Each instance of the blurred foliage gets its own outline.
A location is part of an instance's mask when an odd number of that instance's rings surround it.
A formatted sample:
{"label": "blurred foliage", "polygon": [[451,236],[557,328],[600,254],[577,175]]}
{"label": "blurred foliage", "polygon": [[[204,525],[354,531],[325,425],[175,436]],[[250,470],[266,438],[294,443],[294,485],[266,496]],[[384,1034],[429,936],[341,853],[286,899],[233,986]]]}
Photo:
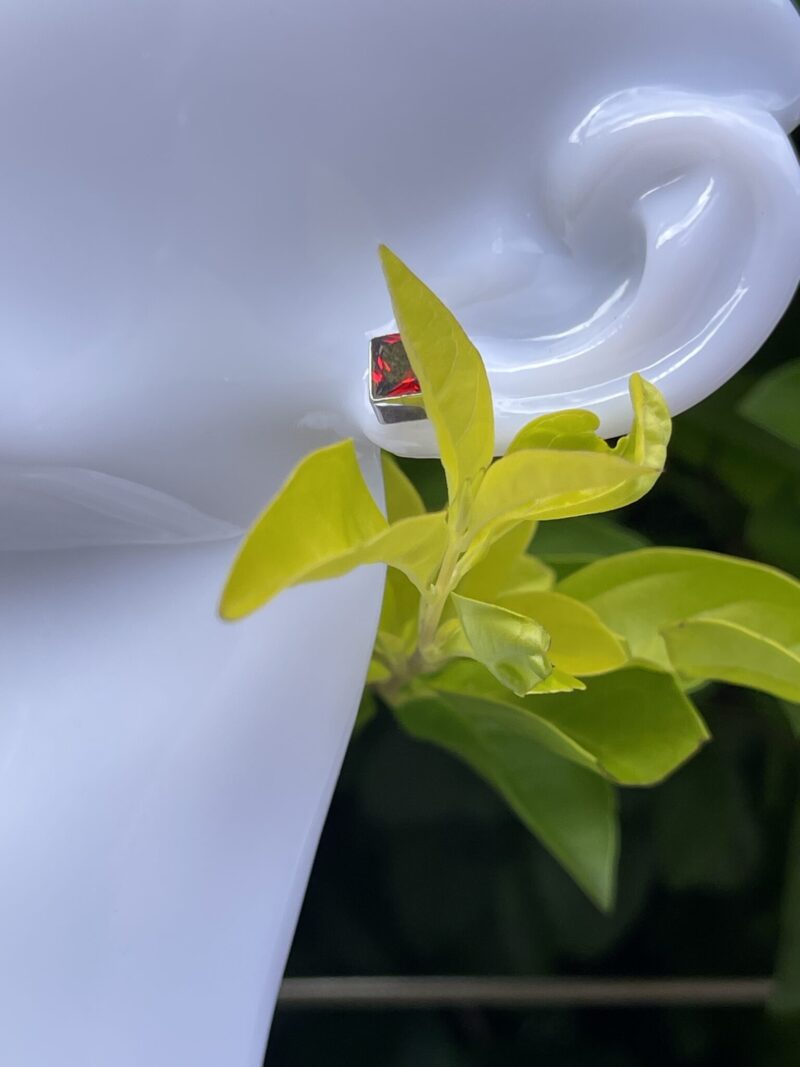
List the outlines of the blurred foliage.
{"label": "blurred foliage", "polygon": [[[800,819],[798,807],[798,709],[760,693],[714,684],[693,693],[715,741],[660,787],[622,792],[622,849],[617,906],[610,916],[598,912],[485,783],[447,755],[406,735],[381,706],[363,711],[362,726],[348,753],[319,851],[289,963],[289,975],[378,974],[749,976],[778,972],[783,981],[772,1018],[757,1009],[581,1010],[405,1012],[279,1012],[266,1058],[267,1067],[362,1065],[369,1067],[508,1067],[534,1063],[600,1067],[794,1064],[800,1061]],[[647,543],[707,548],[773,564],[800,576],[800,451],[788,442],[794,423],[779,437],[763,427],[770,392],[784,404],[769,382],[800,355],[800,298],[796,300],[768,344],[733,380],[707,401],[676,419],[667,471],[649,496],[614,517],[565,520],[541,526],[533,548],[564,576],[592,559]],[[429,507],[441,504],[444,492],[438,463],[406,465]]]}

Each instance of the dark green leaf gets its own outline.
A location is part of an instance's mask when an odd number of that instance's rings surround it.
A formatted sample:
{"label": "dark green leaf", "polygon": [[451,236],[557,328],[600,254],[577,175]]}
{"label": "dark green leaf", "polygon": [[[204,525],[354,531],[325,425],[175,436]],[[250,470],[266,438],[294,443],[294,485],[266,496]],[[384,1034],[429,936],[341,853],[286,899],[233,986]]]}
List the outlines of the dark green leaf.
{"label": "dark green leaf", "polygon": [[540,745],[525,728],[525,715],[508,713],[479,701],[463,702],[456,699],[418,698],[394,710],[400,722],[413,736],[438,744],[464,760],[500,792],[517,815],[564,866],[599,907],[607,909],[612,903],[618,844],[618,832],[614,791],[609,784],[588,770],[559,758]]}
{"label": "dark green leaf", "polygon": [[740,406],[740,412],[748,419],[795,447],[800,447],[800,360],[796,360],[777,369],[760,380],[758,384],[746,395]]}
{"label": "dark green leaf", "polygon": [[586,690],[516,698],[476,664],[457,662],[425,681],[445,699],[487,715],[490,707],[492,717],[558,754],[624,785],[650,785],[666,777],[691,756],[710,736],[701,718],[672,676],[636,667],[589,679]]}

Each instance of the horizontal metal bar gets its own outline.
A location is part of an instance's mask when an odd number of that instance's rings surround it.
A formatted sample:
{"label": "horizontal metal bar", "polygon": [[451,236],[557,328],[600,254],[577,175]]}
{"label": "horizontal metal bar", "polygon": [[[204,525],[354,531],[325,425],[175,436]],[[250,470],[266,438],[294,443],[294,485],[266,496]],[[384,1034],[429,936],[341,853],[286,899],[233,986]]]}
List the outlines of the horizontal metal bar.
{"label": "horizontal metal bar", "polygon": [[478,1007],[500,1009],[570,1007],[601,1007],[605,1008],[762,1006],[771,995],[773,984],[770,978],[619,978],[560,978],[438,977],[317,977],[284,979],[277,1005],[284,1008],[345,1009],[417,1009]]}

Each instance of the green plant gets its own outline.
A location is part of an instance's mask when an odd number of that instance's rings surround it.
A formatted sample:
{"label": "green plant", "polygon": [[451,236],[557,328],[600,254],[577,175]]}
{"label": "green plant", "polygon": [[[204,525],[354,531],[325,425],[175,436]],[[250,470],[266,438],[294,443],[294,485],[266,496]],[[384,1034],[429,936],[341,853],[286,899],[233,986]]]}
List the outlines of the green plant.
{"label": "green plant", "polygon": [[649,491],[663,468],[670,431],[669,413],[657,389],[636,375],[631,380],[633,429],[612,448],[597,435],[598,421],[590,411],[566,411],[536,418],[521,430],[501,459],[495,462],[492,398],[481,358],[450,312],[389,250],[380,252],[400,331],[437,439],[447,482],[448,506],[428,513],[413,485],[391,459],[385,456],[386,518],[363,481],[352,440],[326,447],[304,458],[245,538],[223,594],[220,613],[229,620],[245,616],[291,585],[338,576],[362,564],[382,562],[390,568],[361,721],[370,715],[376,697],[390,708],[407,731],[453,752],[485,778],[601,908],[612,903],[618,846],[616,785],[641,786],[661,781],[693,754],[709,734],[688,694],[708,678],[749,686],[791,701],[800,700],[800,583],[771,568],[712,553],[675,549],[643,549],[597,560],[557,581],[553,570],[527,552],[537,522],[603,513],[633,502]]}

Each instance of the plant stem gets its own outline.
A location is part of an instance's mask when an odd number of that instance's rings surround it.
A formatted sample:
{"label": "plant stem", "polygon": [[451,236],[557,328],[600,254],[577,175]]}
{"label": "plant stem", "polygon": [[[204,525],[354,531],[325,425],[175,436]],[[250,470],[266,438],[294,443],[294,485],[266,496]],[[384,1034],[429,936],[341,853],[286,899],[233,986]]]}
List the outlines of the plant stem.
{"label": "plant stem", "polygon": [[431,666],[431,655],[436,635],[448,597],[454,586],[454,577],[463,548],[460,538],[452,534],[435,582],[427,594],[421,598],[419,619],[417,648],[409,662],[410,673],[420,672]]}
{"label": "plant stem", "polygon": [[412,678],[439,669],[450,657],[435,656],[436,636],[448,598],[459,582],[463,572],[460,566],[471,543],[468,534],[470,509],[475,490],[482,477],[482,473],[470,483],[465,483],[448,509],[448,543],[435,581],[420,597],[416,647],[399,670],[395,670],[391,679],[381,685],[380,690],[389,703]]}

